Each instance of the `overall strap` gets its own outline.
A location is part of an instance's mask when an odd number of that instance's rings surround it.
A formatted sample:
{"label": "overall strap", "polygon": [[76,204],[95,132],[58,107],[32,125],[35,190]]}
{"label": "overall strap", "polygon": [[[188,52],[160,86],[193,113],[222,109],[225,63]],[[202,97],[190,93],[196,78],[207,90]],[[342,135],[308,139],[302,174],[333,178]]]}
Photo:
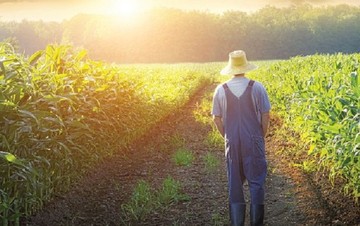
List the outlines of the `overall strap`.
{"label": "overall strap", "polygon": [[223,87],[225,90],[230,88],[228,86],[226,83],[225,83],[224,82]]}
{"label": "overall strap", "polygon": [[255,82],[254,80],[250,80],[248,84],[249,87],[252,87]]}

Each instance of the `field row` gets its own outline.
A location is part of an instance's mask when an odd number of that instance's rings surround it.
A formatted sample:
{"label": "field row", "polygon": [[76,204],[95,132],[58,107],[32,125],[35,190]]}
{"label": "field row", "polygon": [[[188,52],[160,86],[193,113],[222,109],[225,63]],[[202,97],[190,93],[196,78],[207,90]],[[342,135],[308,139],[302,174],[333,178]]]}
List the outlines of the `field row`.
{"label": "field row", "polygon": [[[15,53],[10,45],[2,43],[0,47],[0,174],[0,208],[1,224],[7,225],[11,222],[19,223],[20,217],[29,215],[38,209],[56,193],[67,190],[70,184],[96,163],[118,151],[125,150],[129,144],[166,116],[178,110],[189,100],[196,91],[213,82],[221,82],[230,78],[217,76],[224,63],[155,65],[113,65],[90,60],[85,50],[76,50],[68,46],[50,46],[28,58]],[[303,164],[304,169],[311,171],[327,170],[331,179],[342,178],[346,181],[343,188],[357,200],[360,196],[360,103],[359,54],[347,55],[335,54],[293,58],[287,61],[269,62],[260,62],[260,69],[250,73],[250,77],[263,83],[267,90],[273,107],[272,111],[283,118],[288,129],[297,132],[308,149],[304,151],[312,157]],[[195,113],[198,121],[212,124],[210,116],[211,101],[207,100]],[[215,131],[209,135],[207,143],[220,145],[224,142]]]}
{"label": "field row", "polygon": [[[300,150],[309,155],[309,160],[302,162],[301,167],[308,171],[327,171],[332,182],[339,178],[345,179],[346,183],[343,187],[345,192],[351,194],[357,200],[360,196],[360,82],[359,69],[360,54],[346,55],[340,54],[332,55],[316,55],[304,57],[297,57],[287,61],[280,61],[262,68],[251,75],[255,78],[262,81],[268,92],[273,106],[273,111],[283,118],[288,130],[297,132],[301,137],[301,141],[308,150]],[[293,153],[299,155],[303,153]]]}
{"label": "field row", "polygon": [[200,64],[158,65],[111,65],[89,60],[85,51],[66,46],[50,46],[28,58],[15,54],[10,45],[0,44],[0,53],[0,175],[2,179],[0,183],[0,206],[1,224],[6,225],[10,222],[18,222],[20,217],[31,214],[38,209],[56,193],[67,190],[72,182],[77,179],[90,167],[95,163],[117,151],[124,150],[129,143],[143,134],[151,127],[166,116],[183,106],[195,92],[212,80],[207,67]]}

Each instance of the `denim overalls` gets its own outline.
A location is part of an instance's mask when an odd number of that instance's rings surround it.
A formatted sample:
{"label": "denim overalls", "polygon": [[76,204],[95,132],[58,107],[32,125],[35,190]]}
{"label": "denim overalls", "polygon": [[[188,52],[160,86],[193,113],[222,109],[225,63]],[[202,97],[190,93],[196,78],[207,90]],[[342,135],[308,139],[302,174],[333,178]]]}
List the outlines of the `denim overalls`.
{"label": "denim overalls", "polygon": [[[264,205],[264,187],[267,170],[267,163],[265,157],[265,145],[261,123],[258,121],[252,97],[252,88],[255,81],[251,80],[243,94],[238,98],[231,92],[226,83],[222,86],[225,90],[227,104],[226,117],[224,124],[227,168],[228,179],[229,197],[230,211],[237,211],[239,205],[245,206],[245,201],[243,191],[243,184],[246,179],[250,187],[251,205]],[[235,216],[230,213],[231,219],[237,216]]]}

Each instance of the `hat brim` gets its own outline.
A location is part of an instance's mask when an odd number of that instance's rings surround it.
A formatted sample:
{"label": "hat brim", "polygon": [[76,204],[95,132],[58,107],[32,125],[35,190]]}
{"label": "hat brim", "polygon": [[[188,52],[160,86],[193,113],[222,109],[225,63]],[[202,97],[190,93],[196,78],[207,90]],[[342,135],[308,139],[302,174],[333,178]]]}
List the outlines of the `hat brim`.
{"label": "hat brim", "polygon": [[231,75],[242,74],[250,71],[255,70],[259,67],[258,66],[251,63],[248,63],[247,65],[239,67],[233,67],[230,65],[228,65],[220,71],[220,74],[223,75]]}

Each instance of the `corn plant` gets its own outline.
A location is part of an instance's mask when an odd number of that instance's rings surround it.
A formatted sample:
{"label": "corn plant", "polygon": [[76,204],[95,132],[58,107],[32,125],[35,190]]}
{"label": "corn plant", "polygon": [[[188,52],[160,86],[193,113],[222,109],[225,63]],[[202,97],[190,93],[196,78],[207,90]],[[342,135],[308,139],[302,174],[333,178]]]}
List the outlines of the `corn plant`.
{"label": "corn plant", "polygon": [[220,161],[215,155],[210,152],[208,152],[203,156],[203,160],[205,164],[205,168],[210,171],[215,170],[218,166],[219,168],[220,162]]}
{"label": "corn plant", "polygon": [[140,180],[135,187],[130,200],[126,203],[121,205],[121,209],[123,214],[122,222],[136,221],[138,222],[142,220],[156,210],[168,208],[172,203],[176,203],[180,201],[187,201],[191,200],[189,196],[181,192],[181,186],[180,182],[173,179],[173,178],[169,176],[162,182],[162,187],[158,190],[153,189],[147,181]]}
{"label": "corn plant", "polygon": [[168,176],[163,182],[161,189],[156,193],[157,201],[159,207],[165,208],[169,206],[170,204],[179,202],[180,201],[189,201],[190,197],[187,195],[182,193],[181,190],[181,183],[172,178],[173,177]]}
{"label": "corn plant", "polygon": [[[299,133],[302,139],[310,148],[307,152],[315,159],[316,165],[328,170],[331,182],[338,177],[344,178],[347,182],[343,187],[347,193],[351,192],[356,201],[360,196],[360,100],[360,87],[359,68],[360,54],[347,55],[335,54],[333,55],[317,55],[305,57],[297,57],[287,61],[278,62],[255,72],[252,76],[263,82],[268,91],[273,106],[273,110],[284,118],[287,127]],[[308,162],[304,162],[303,166],[308,166]]]}
{"label": "corn plant", "polygon": [[130,200],[128,203],[122,205],[121,208],[123,212],[126,217],[126,219],[133,219],[139,221],[151,212],[154,204],[154,195],[149,184],[147,182],[143,181],[139,181],[134,190]]}
{"label": "corn plant", "polygon": [[173,161],[174,161],[176,165],[183,166],[191,166],[192,162],[194,161],[194,157],[193,153],[189,150],[185,148],[180,148],[174,153],[173,157]]}
{"label": "corn plant", "polygon": [[6,224],[19,221],[19,218],[30,215],[39,209],[57,193],[66,191],[74,180],[78,180],[85,171],[99,161],[125,148],[131,142],[148,131],[150,127],[185,104],[195,92],[212,80],[200,65],[194,64],[164,65],[121,65],[107,64],[89,59],[86,51],[68,46],[60,46],[50,45],[28,57],[17,54],[9,44],[1,43],[0,48],[0,173],[1,223]]}

